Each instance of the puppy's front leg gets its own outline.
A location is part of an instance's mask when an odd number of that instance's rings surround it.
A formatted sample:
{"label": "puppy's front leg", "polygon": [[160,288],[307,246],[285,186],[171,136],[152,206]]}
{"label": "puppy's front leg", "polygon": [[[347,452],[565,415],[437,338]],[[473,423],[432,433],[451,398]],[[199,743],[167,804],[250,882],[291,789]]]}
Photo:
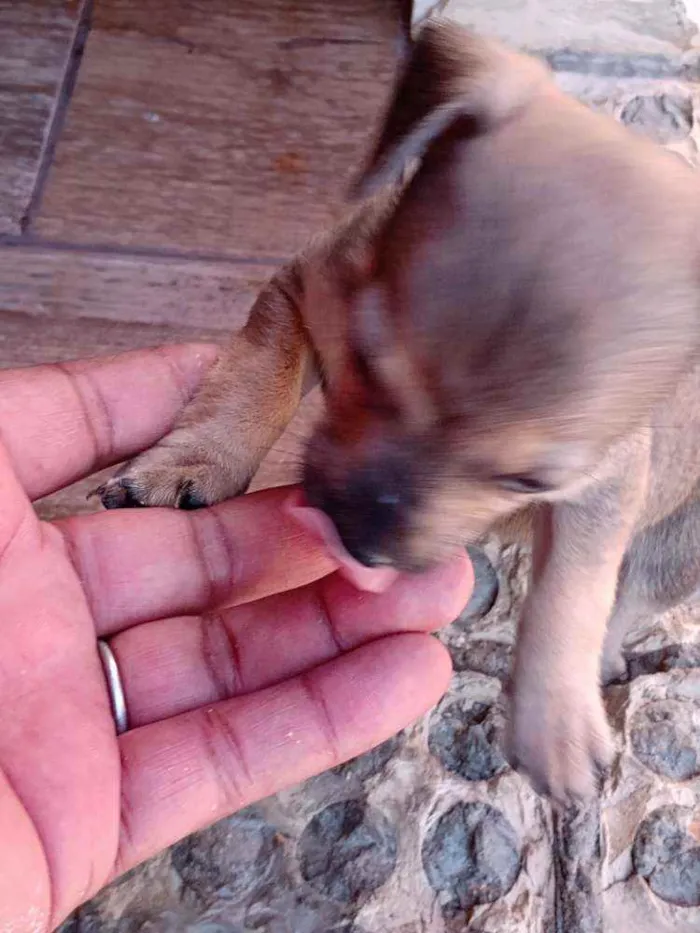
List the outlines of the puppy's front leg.
{"label": "puppy's front leg", "polygon": [[618,452],[614,475],[587,487],[577,501],[545,505],[536,517],[532,587],[521,617],[513,681],[510,747],[513,764],[528,773],[536,789],[563,803],[588,797],[595,792],[600,771],[608,768],[614,749],[600,691],[600,661],[607,623],[615,601],[619,569],[643,500],[646,472],[644,450],[632,443]]}
{"label": "puppy's front leg", "polygon": [[203,507],[245,491],[263,458],[287,426],[297,408],[303,391],[318,382],[316,358],[322,361],[324,372],[337,371],[346,347],[345,294],[350,282],[366,275],[376,231],[394,204],[394,194],[389,192],[363,204],[326,235],[318,238],[295,260],[277,274],[258,297],[245,327],[231,340],[174,429],[153,448],[133,460],[97,491],[106,507],[151,506]]}
{"label": "puppy's front leg", "polygon": [[209,505],[245,491],[266,453],[289,423],[300,401],[305,374],[313,374],[312,357],[301,318],[300,307],[303,299],[301,273],[294,263],[275,276],[258,297],[245,327],[231,339],[174,429],[155,446],[134,459],[97,491],[107,508],[135,506],[172,506],[191,509]]}

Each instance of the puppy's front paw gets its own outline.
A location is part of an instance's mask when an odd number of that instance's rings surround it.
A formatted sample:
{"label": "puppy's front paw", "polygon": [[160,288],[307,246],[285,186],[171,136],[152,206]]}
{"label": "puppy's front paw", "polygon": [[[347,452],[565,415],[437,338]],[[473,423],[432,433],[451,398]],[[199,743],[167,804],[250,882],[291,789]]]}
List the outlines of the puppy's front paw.
{"label": "puppy's front paw", "polygon": [[544,682],[523,684],[516,682],[512,699],[508,755],[514,768],[525,773],[538,793],[549,796],[562,805],[583,801],[597,794],[602,777],[611,765],[614,754],[614,744],[600,694],[595,683],[577,688],[573,685],[556,689]]}
{"label": "puppy's front paw", "polygon": [[176,445],[160,445],[137,457],[121,469],[119,473],[94,491],[106,509],[162,506],[183,509],[196,509],[208,506],[246,491],[252,475],[252,469],[209,453],[196,444],[189,445],[182,441]]}

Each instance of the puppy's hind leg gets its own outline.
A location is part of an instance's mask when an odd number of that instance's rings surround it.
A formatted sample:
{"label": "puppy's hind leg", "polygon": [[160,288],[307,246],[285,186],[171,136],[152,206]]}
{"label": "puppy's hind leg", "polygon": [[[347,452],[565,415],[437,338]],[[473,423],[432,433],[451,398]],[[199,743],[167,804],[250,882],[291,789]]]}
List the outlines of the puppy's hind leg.
{"label": "puppy's hind leg", "polygon": [[644,625],[648,625],[659,615],[681,603],[696,597],[700,590],[700,497],[693,497],[663,520],[639,532],[633,537],[620,569],[615,607],[608,625],[602,661],[602,681],[608,683],[625,678],[628,671],[623,649],[624,642]]}
{"label": "puppy's hind leg", "polygon": [[248,323],[230,341],[173,430],[156,445],[131,461],[97,491],[105,507],[168,506],[191,509],[210,505],[245,491],[266,453],[284,431],[299,404],[307,371],[313,372],[312,352],[307,342],[299,311],[302,287],[298,266],[294,263],[274,277],[255,302]]}
{"label": "puppy's hind leg", "polygon": [[618,595],[618,599],[608,623],[601,660],[601,683],[605,686],[626,681],[628,674],[627,663],[623,648],[624,642],[631,634],[652,621],[658,612],[648,602],[630,590]]}

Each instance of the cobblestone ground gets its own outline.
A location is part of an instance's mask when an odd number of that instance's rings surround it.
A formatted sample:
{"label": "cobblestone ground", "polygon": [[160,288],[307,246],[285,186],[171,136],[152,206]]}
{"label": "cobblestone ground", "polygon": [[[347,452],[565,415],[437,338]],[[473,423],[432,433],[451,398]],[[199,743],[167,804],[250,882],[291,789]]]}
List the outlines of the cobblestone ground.
{"label": "cobblestone ground", "polygon": [[[454,659],[455,674],[451,690],[433,714],[373,752],[231,818],[187,840],[115,884],[64,925],[62,933],[249,933],[524,933],[688,933],[700,930],[700,625],[700,609],[686,606],[654,622],[627,647],[631,683],[608,690],[607,703],[622,751],[599,808],[559,820],[505,764],[497,741],[503,721],[502,687],[527,574],[527,555],[490,543],[485,554],[475,554],[480,584],[471,605],[444,637]],[[454,18],[547,57],[564,88],[697,163],[700,62],[700,3],[693,0],[456,0],[446,3],[417,3],[418,15],[440,8]]]}

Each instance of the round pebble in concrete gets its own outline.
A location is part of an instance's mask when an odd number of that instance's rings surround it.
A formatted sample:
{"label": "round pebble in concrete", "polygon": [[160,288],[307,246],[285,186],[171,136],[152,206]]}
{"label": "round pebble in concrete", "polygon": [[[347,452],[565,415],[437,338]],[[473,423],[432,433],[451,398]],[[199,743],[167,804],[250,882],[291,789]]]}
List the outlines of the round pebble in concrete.
{"label": "round pebble in concrete", "polygon": [[173,847],[171,854],[173,868],[178,872],[185,888],[199,900],[204,901],[221,893],[233,900],[240,900],[255,892],[262,893],[283,870],[283,855],[275,829],[254,813],[245,812],[223,820],[206,830],[184,840]]}
{"label": "round pebble in concrete", "polygon": [[428,741],[430,751],[437,757],[448,770],[457,774],[468,781],[489,780],[509,768],[501,749],[497,717],[494,706],[489,703],[474,701],[470,698],[453,697],[447,696],[438,706],[432,717]]}
{"label": "round pebble in concrete", "polygon": [[306,827],[299,841],[298,852],[301,872],[305,880],[334,900],[360,907],[373,892],[387,881],[396,866],[397,842],[395,830],[382,814],[357,799],[334,803],[316,815]]}
{"label": "round pebble in concrete", "polygon": [[700,907],[700,812],[676,806],[667,806],[654,811],[639,826],[633,848],[633,860],[635,871],[646,881],[653,893],[666,902],[683,907]]}
{"label": "round pebble in concrete", "polygon": [[655,773],[675,781],[685,781],[700,775],[700,734],[697,727],[697,710],[693,704],[672,700],[660,700],[641,707],[633,717],[630,726],[632,749],[637,759]]}
{"label": "round pebble in concrete", "polygon": [[621,122],[643,133],[658,142],[664,144],[681,141],[687,138],[692,130],[693,120],[693,105],[690,96],[664,93],[636,96],[626,103],[619,114]]}
{"label": "round pebble in concrete", "polygon": [[500,811],[483,803],[458,803],[440,817],[425,838],[422,849],[423,866],[430,885],[438,893],[443,911],[448,915],[480,905],[493,902],[507,894],[519,874],[521,859],[520,845],[515,830]]}
{"label": "round pebble in concrete", "polygon": [[493,606],[498,595],[499,583],[497,574],[486,554],[480,548],[469,546],[466,549],[472,564],[475,578],[473,591],[469,601],[464,609],[454,622],[459,625],[467,625],[486,616]]}

